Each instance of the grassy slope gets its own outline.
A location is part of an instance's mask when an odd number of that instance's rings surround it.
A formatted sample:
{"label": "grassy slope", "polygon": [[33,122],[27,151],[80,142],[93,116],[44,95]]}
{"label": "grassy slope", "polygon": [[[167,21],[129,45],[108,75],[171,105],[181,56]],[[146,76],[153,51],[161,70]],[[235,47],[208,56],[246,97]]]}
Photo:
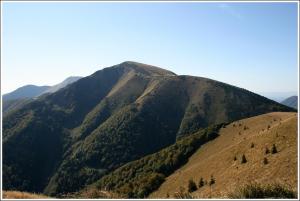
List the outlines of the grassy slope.
{"label": "grassy slope", "polygon": [[[216,183],[210,188],[208,184],[191,194],[196,197],[223,197],[239,186],[252,182],[263,183],[279,183],[291,186],[293,190],[297,190],[297,113],[287,113],[277,112],[262,115],[246,119],[233,123],[222,129],[218,138],[204,145],[190,158],[188,163],[167,178],[157,191],[151,194],[149,198],[164,198],[168,194],[172,197],[174,193],[179,191],[180,186],[187,188],[188,179],[193,179],[197,184],[201,176],[209,182],[211,175],[216,179]],[[265,155],[265,147],[272,148],[272,144],[276,145],[278,153]],[[248,161],[246,164],[241,164],[241,157],[244,153]],[[265,156],[269,163],[266,165],[262,164]],[[245,125],[250,129],[244,130]],[[251,149],[251,143],[255,146]],[[234,162],[234,156],[238,158]],[[266,128],[270,125],[270,129]]]}
{"label": "grassy slope", "polygon": [[3,198],[6,199],[51,199],[50,197],[40,194],[31,193],[18,191],[3,191]]}

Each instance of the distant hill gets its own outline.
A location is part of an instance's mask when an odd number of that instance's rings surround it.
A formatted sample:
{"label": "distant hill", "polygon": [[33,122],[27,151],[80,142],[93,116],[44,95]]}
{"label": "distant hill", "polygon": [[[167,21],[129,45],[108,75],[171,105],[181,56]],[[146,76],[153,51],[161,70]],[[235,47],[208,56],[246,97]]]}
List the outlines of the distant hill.
{"label": "distant hill", "polygon": [[280,92],[261,92],[257,94],[259,94],[270,99],[280,103],[288,97],[293,96],[295,94],[297,94],[297,91],[282,91]]}
{"label": "distant hill", "polygon": [[66,86],[76,81],[82,77],[78,77],[72,76],[74,77],[69,77],[62,82],[56,85],[52,86],[43,86],[27,85],[19,88],[15,90],[14,91],[3,95],[3,104],[2,102],[3,108],[2,106],[4,115],[5,114],[10,111],[14,110],[27,103],[33,98],[35,98],[43,94],[48,93],[53,93]]}
{"label": "distant hill", "polygon": [[53,86],[52,86],[43,92],[42,94],[47,93],[53,93],[57,91],[62,88],[63,88],[68,85],[72,83],[77,81],[78,80],[82,78],[83,77],[77,76],[72,76],[65,79],[65,80],[60,83]]}
{"label": "distant hill", "polygon": [[57,197],[68,192],[78,191],[87,185],[92,183],[127,163],[157,152],[175,143],[179,140],[211,125],[240,119],[274,111],[295,111],[295,110],[246,90],[207,78],[190,76],[182,76],[161,68],[135,62],[124,62],[117,65],[100,70],[69,85],[53,93],[46,94],[14,111],[6,115],[3,119],[3,186],[4,190],[17,189],[21,191],[40,192]]}
{"label": "distant hill", "polygon": [[14,91],[3,95],[3,101],[13,100],[15,99],[30,98],[38,96],[51,87],[49,86],[39,86],[31,85],[27,85],[22,87],[21,87],[15,90]]}
{"label": "distant hill", "polygon": [[282,101],[281,104],[297,109],[298,107],[298,96],[292,96]]}

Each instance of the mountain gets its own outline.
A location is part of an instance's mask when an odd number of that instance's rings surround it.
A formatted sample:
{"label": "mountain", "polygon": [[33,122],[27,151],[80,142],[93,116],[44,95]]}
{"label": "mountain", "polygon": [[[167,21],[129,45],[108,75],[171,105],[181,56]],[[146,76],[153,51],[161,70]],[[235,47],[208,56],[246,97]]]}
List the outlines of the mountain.
{"label": "mountain", "polygon": [[261,92],[257,93],[259,94],[270,99],[275,101],[279,103],[280,103],[287,97],[294,96],[292,95],[297,94],[297,91],[279,91],[277,92]]}
{"label": "mountain", "polygon": [[289,107],[297,109],[298,105],[298,96],[292,96],[282,101],[281,104],[285,105]]}
{"label": "mountain", "polygon": [[[216,182],[211,186],[207,184],[193,192],[192,196],[196,198],[225,198],[239,187],[252,183],[263,184],[272,184],[276,183],[290,187],[293,191],[297,192],[297,166],[297,121],[297,113],[287,113],[275,112],[237,121],[230,124],[220,130],[219,135],[215,140],[209,142],[199,149],[191,156],[186,164],[167,177],[160,187],[150,195],[150,198],[167,198],[169,196],[173,198],[178,196],[178,192],[184,187],[186,192],[190,178],[198,185],[200,178],[209,183],[212,175]],[[241,163],[244,154],[247,162]],[[277,153],[272,153],[274,143]],[[265,153],[268,148],[269,153]]]}
{"label": "mountain", "polygon": [[13,100],[17,99],[28,98],[32,98],[38,96],[51,87],[49,86],[39,86],[31,85],[28,85],[21,87],[17,89],[12,92],[3,95],[3,101]]}
{"label": "mountain", "polygon": [[53,86],[42,86],[28,85],[21,87],[10,93],[4,94],[3,97],[3,105],[2,110],[4,115],[5,114],[10,111],[17,109],[32,100],[32,98],[35,98],[43,94],[48,93],[53,93],[66,86],[76,81],[83,77],[74,76],[66,78],[63,82]]}
{"label": "mountain", "polygon": [[172,72],[154,66],[133,62],[126,62],[100,70],[69,85],[56,92],[44,95],[28,103],[17,110],[6,115],[3,120],[3,190],[17,189],[22,191],[41,192],[56,197],[71,192],[75,192],[107,175],[118,167],[147,155],[155,153],[179,140],[211,125],[235,120],[274,111],[295,111],[294,109],[287,107],[249,91],[210,79],[199,77],[177,75]]}
{"label": "mountain", "polygon": [[53,86],[52,86],[43,92],[42,94],[47,93],[53,93],[57,91],[62,88],[63,88],[68,85],[72,83],[77,81],[78,80],[82,78],[83,77],[77,76],[72,76],[65,79],[65,80],[60,83]]}

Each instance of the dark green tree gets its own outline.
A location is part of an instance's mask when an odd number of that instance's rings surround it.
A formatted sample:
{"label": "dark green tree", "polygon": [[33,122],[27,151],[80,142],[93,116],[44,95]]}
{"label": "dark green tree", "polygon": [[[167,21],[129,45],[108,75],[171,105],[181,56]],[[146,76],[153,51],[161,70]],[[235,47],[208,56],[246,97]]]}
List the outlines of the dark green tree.
{"label": "dark green tree", "polygon": [[204,179],[201,177],[199,181],[199,185],[198,183],[199,188],[203,187],[205,183],[204,184]]}
{"label": "dark green tree", "polygon": [[268,159],[266,158],[264,158],[263,162],[265,165],[268,164]]}
{"label": "dark green tree", "polygon": [[273,144],[271,153],[274,154],[278,152],[276,147],[275,144]]}
{"label": "dark green tree", "polygon": [[191,179],[190,179],[188,183],[188,191],[189,193],[193,192],[197,190],[197,186],[195,182]]}
{"label": "dark green tree", "polygon": [[241,162],[242,164],[247,162],[247,160],[244,154],[243,154]]}
{"label": "dark green tree", "polygon": [[214,184],[215,184],[215,179],[212,174],[211,177],[209,184],[210,186]]}

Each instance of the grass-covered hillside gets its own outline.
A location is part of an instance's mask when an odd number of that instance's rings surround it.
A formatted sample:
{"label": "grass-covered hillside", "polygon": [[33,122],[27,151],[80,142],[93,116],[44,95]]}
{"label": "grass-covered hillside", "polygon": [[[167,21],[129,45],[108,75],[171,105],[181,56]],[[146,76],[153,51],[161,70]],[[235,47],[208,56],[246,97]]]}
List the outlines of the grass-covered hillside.
{"label": "grass-covered hillside", "polygon": [[220,130],[218,138],[205,144],[192,155],[187,163],[165,179],[164,183],[159,188],[159,189],[151,194],[149,198],[180,198],[180,196],[199,198],[269,198],[282,196],[286,198],[297,195],[297,166],[297,129],[297,113],[287,113],[275,112],[237,121],[230,124]]}

